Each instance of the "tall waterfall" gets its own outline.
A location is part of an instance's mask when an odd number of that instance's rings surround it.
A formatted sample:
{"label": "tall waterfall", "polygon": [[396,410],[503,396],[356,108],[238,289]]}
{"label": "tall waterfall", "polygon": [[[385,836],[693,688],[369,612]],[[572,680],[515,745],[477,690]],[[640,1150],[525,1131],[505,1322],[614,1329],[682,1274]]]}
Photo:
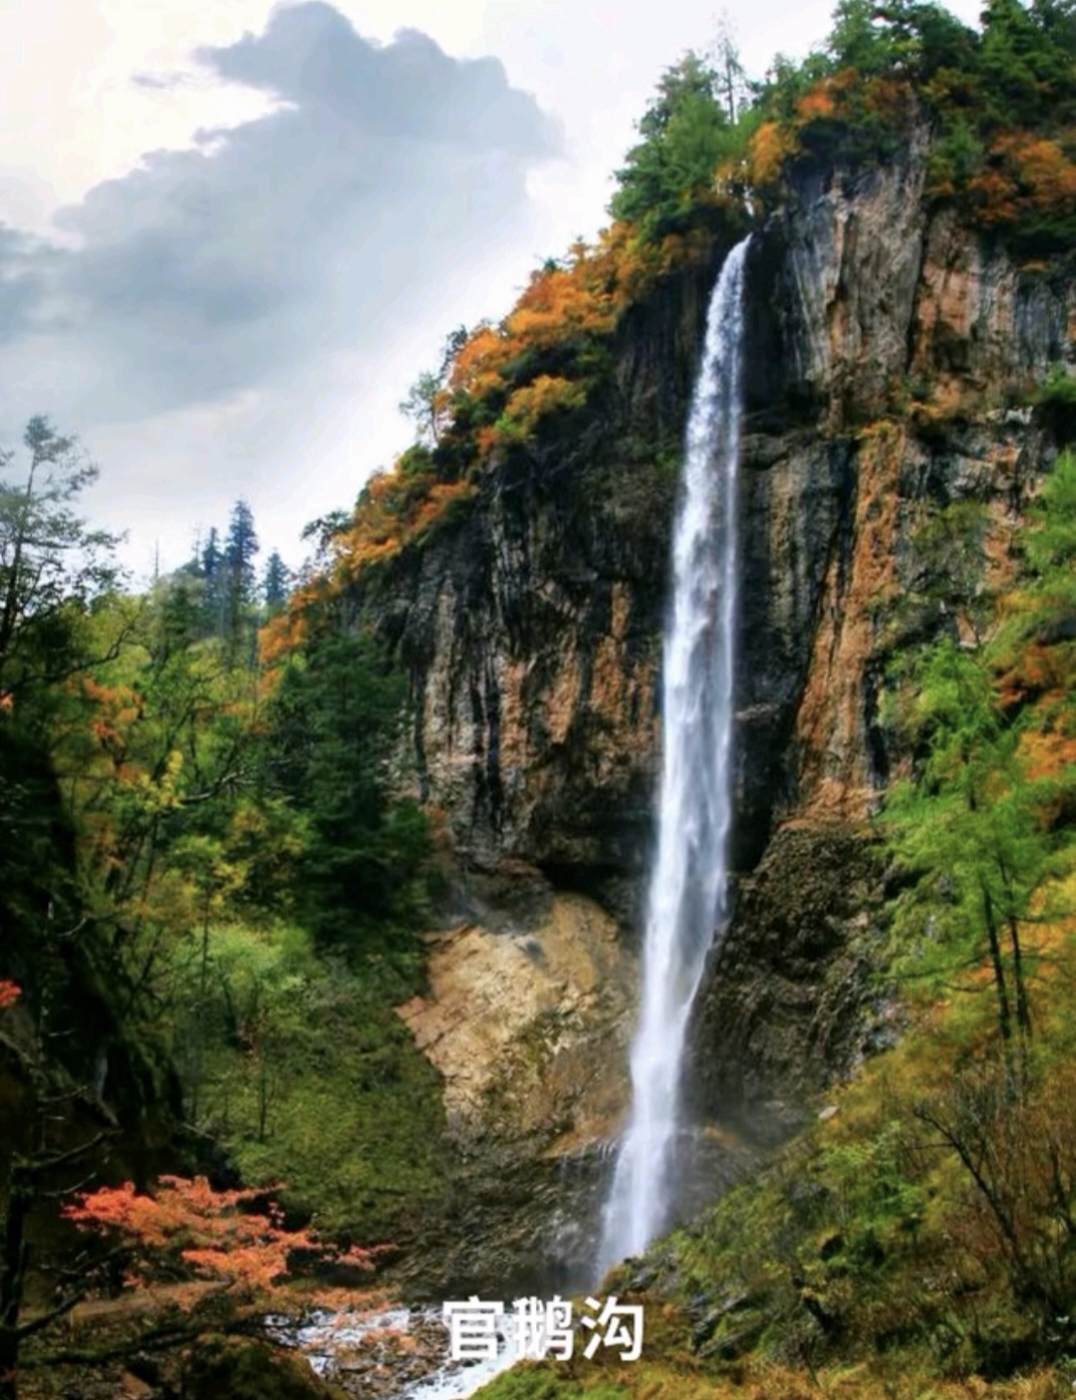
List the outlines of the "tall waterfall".
{"label": "tall waterfall", "polygon": [[643,957],[641,1011],[631,1053],[632,1115],[618,1157],[610,1196],[605,1207],[599,1269],[642,1250],[668,1223],[675,1192],[674,1154],[680,1107],[680,1083],[687,1024],[715,927],[724,921],[726,905],[727,839],[731,816],[730,749],[737,570],[735,515],[741,408],[740,399],[744,240],[728,255],[710,303],[704,351],[686,433],[684,475],[673,552],[674,592],[663,643],[663,762],[657,856],[651,872]]}

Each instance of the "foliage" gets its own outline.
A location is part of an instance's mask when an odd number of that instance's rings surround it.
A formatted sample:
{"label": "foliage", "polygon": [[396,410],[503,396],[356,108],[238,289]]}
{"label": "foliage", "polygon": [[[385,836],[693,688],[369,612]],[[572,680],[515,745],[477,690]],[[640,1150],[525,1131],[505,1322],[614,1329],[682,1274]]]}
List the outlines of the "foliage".
{"label": "foliage", "polygon": [[406,546],[428,537],[435,528],[451,520],[457,509],[477,496],[475,485],[465,481],[441,482],[429,471],[415,470],[415,459],[402,457],[393,472],[376,474],[361,492],[351,525],[334,534],[331,540],[337,571],[347,577],[374,563],[381,563],[395,556]]}
{"label": "foliage", "polygon": [[[895,716],[911,749],[909,768],[888,795],[880,823],[888,838],[892,957],[879,995],[900,1000],[905,1033],[894,1048],[870,1061],[850,1084],[831,1088],[830,1111],[705,1215],[652,1250],[643,1269],[628,1263],[605,1284],[614,1291],[641,1274],[656,1280],[647,1299],[647,1320],[681,1309],[675,1335],[648,1342],[642,1363],[619,1369],[592,1364],[519,1375],[520,1394],[589,1395],[613,1381],[638,1400],[650,1395],[915,1397],[981,1394],[1048,1397],[1070,1390],[1076,1307],[1076,1110],[1071,1003],[1076,982],[1075,904],[1076,654],[1076,456],[1061,455],[1018,534],[1023,570],[1017,583],[982,610],[975,638],[943,637],[893,676]],[[938,523],[936,545],[978,538],[981,521],[973,509]],[[514,1394],[510,1376],[490,1393]]]}
{"label": "foliage", "polygon": [[1053,365],[1043,384],[1033,397],[1043,423],[1056,441],[1064,448],[1076,441],[1076,376],[1070,375],[1062,365]]}
{"label": "foliage", "polygon": [[223,1142],[248,1182],[267,1186],[287,1173],[284,1200],[328,1228],[360,1230],[365,1238],[394,1233],[402,1216],[440,1189],[447,1156],[436,1076],[391,1008],[399,983],[389,969],[366,963],[356,973],[316,955],[308,934],[295,926],[279,924],[260,929],[232,923],[211,927],[204,965],[200,949],[176,950],[171,1013],[175,1054],[189,1094],[191,1121]]}
{"label": "foliage", "polygon": [[[739,61],[733,47],[727,47],[724,80],[695,53],[690,52],[661,76],[657,93],[637,127],[643,140],[629,151],[626,164],[617,174],[619,187],[609,207],[614,218],[640,227],[653,237],[670,230],[702,200],[714,197],[714,174],[720,162],[732,153],[741,139],[721,93],[735,86]],[[735,107],[735,96],[726,99]]]}
{"label": "foliage", "polygon": [[[32,608],[19,623],[19,675],[0,708],[0,1010],[18,1017],[19,1035],[31,1021],[49,1084],[65,1056],[78,1077],[106,1044],[104,1085],[63,1079],[64,1088],[109,1101],[122,1074],[138,1079],[123,1092],[181,1111],[203,1141],[260,1184],[289,1178],[289,1200],[339,1229],[389,1236],[404,1207],[440,1187],[442,1122],[437,1080],[390,1008],[414,986],[420,962],[414,932],[424,907],[425,818],[415,805],[390,798],[388,764],[404,701],[402,685],[372,646],[335,635],[336,615],[322,619],[284,667],[263,670],[250,643],[257,618],[254,521],[240,502],[224,543],[213,531],[190,565],[138,597],[116,593],[90,598],[85,578],[56,574],[56,593],[72,624],[54,637],[55,673],[23,686],[28,658],[42,653]],[[285,581],[278,555],[267,602],[279,605]],[[0,1172],[15,1144],[3,1144]]]}
{"label": "foliage", "polygon": [[269,617],[279,612],[286,604],[291,584],[291,575],[278,551],[273,550],[268,557],[261,585],[265,607]]}
{"label": "foliage", "polygon": [[403,930],[413,927],[423,907],[423,868],[427,851],[426,820],[413,801],[390,801],[387,788],[387,765],[397,737],[404,698],[402,677],[388,669],[372,640],[324,630],[316,633],[282,670],[267,711],[262,746],[264,792],[281,798],[306,821],[307,840],[296,871],[297,907],[321,944],[356,949],[386,938],[404,963]]}
{"label": "foliage", "polygon": [[[25,479],[17,484],[0,479],[0,690],[11,699],[28,686],[46,686],[87,665],[88,659],[79,643],[79,625],[91,603],[116,585],[121,576],[111,554],[117,539],[103,530],[89,530],[72,503],[97,478],[98,468],[83,455],[76,438],[61,436],[45,416],[30,418],[22,439],[29,456]],[[6,473],[14,459],[14,451],[0,451],[0,473]]]}
{"label": "foliage", "polygon": [[886,806],[896,854],[918,878],[913,891],[902,900],[898,929],[910,942],[907,953],[921,976],[933,966],[942,981],[989,955],[1002,1039],[1010,1040],[1015,1026],[1023,1034],[1031,1033],[1023,927],[1033,918],[1044,883],[1059,873],[1058,841],[1039,817],[1058,789],[1055,775],[1033,779],[1020,746],[1021,726],[1005,723],[982,658],[962,652],[948,639],[932,650],[918,675],[917,720],[927,751],[917,782],[896,785]]}
{"label": "foliage", "polygon": [[164,1175],[154,1195],[139,1194],[131,1182],[86,1193],[63,1208],[63,1215],[77,1224],[110,1233],[117,1232],[132,1243],[133,1255],[129,1266],[132,1281],[151,1282],[160,1276],[164,1260],[177,1257],[200,1274],[264,1291],[286,1276],[296,1255],[302,1253],[360,1269],[372,1269],[371,1253],[353,1247],[345,1251],[314,1238],[308,1231],[285,1229],[283,1212],[270,1202],[267,1212],[254,1209],[259,1197],[248,1191],[212,1189],[205,1178],[188,1179]]}

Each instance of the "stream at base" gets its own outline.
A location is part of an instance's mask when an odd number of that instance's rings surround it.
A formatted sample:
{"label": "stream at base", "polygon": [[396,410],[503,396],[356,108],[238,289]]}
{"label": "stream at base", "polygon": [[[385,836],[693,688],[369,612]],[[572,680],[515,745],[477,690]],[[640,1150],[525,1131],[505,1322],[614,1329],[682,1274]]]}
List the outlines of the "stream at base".
{"label": "stream at base", "polygon": [[497,1357],[478,1361],[452,1361],[449,1357],[449,1334],[438,1305],[391,1307],[372,1313],[346,1310],[317,1312],[298,1324],[280,1318],[270,1323],[274,1338],[302,1352],[317,1374],[364,1400],[464,1400],[517,1360],[506,1327],[499,1328]]}

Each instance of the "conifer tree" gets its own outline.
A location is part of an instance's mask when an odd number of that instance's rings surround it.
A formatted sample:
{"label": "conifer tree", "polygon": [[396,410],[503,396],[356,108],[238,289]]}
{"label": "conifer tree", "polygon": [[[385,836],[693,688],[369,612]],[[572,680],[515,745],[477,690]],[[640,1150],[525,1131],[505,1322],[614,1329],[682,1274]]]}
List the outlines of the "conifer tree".
{"label": "conifer tree", "polygon": [[290,584],[290,573],[277,550],[273,550],[267,560],[263,578],[263,596],[265,606],[270,615],[277,613],[286,605]]}
{"label": "conifer tree", "polygon": [[222,635],[225,609],[225,584],[224,563],[217,527],[211,527],[205,545],[200,552],[198,573],[203,582],[202,603],[205,635]]}
{"label": "conifer tree", "polygon": [[224,589],[224,640],[231,656],[237,656],[245,630],[252,633],[250,611],[256,600],[257,580],[254,560],[260,548],[255,530],[252,509],[241,497],[233,507],[223,557]]}

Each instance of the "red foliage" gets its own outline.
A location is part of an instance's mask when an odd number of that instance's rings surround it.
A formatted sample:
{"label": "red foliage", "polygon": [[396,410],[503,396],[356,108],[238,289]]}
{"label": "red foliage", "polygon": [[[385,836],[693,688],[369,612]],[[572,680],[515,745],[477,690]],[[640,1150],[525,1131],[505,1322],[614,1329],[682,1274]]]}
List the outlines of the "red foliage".
{"label": "red foliage", "polygon": [[146,1282],[167,1258],[183,1260],[201,1274],[259,1289],[267,1288],[287,1277],[290,1257],[301,1252],[326,1262],[367,1270],[373,1268],[371,1251],[353,1248],[344,1252],[304,1230],[285,1230],[279,1209],[270,1205],[267,1215],[250,1209],[256,1197],[251,1191],[214,1191],[205,1179],[162,1176],[156,1196],[138,1195],[132,1183],[82,1194],[78,1203],[65,1206],[63,1214],[77,1224],[126,1236],[137,1251],[131,1282]]}
{"label": "red foliage", "polygon": [[21,988],[12,981],[0,978],[0,1012],[12,1006],[18,999],[21,994]]}

